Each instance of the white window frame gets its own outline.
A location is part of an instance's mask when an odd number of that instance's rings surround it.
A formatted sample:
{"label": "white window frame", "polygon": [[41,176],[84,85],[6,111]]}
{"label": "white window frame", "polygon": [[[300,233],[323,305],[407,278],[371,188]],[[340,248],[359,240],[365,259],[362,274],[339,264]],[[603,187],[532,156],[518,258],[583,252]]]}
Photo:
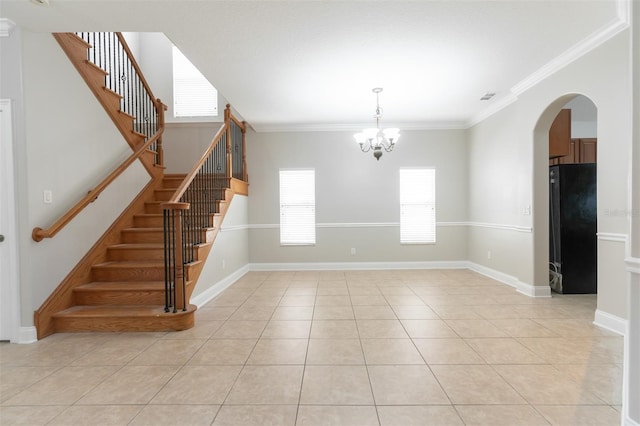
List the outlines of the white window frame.
{"label": "white window frame", "polygon": [[177,47],[173,46],[172,54],[173,72],[173,118],[203,117],[214,117],[218,116],[218,96],[217,91],[213,86]]}
{"label": "white window frame", "polygon": [[436,244],[436,168],[400,168],[400,244]]}
{"label": "white window frame", "polygon": [[280,215],[280,245],[285,246],[315,245],[316,241],[315,192],[315,169],[279,169]]}

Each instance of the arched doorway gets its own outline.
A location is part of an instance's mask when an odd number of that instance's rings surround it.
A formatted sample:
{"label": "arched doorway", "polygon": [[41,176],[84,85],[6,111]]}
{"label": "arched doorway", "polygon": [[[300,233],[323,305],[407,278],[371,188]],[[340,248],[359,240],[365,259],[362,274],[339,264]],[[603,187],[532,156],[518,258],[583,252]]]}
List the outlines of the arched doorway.
{"label": "arched doorway", "polygon": [[[533,213],[534,235],[534,279],[536,283],[549,282],[554,284],[554,290],[569,293],[595,293],[597,280],[597,253],[596,226],[597,208],[595,200],[595,173],[597,158],[597,107],[588,97],[578,94],[568,94],[558,98],[547,107],[541,115],[534,129],[533,168],[533,189],[535,209]],[[579,226],[583,236],[578,236],[575,231],[564,233],[564,261],[560,246],[561,225],[559,210],[559,173],[565,173],[564,182],[577,182],[569,191],[569,198],[563,202],[565,207],[573,208],[582,217],[592,221],[589,226]],[[550,147],[550,129],[558,124],[557,117],[566,116],[567,109],[570,117],[566,154]],[[576,247],[580,250],[586,250],[591,256],[578,255]],[[584,179],[591,180],[590,189],[585,187]],[[590,259],[586,263],[578,264],[586,258]],[[590,265],[591,269],[587,268],[584,264]]]}

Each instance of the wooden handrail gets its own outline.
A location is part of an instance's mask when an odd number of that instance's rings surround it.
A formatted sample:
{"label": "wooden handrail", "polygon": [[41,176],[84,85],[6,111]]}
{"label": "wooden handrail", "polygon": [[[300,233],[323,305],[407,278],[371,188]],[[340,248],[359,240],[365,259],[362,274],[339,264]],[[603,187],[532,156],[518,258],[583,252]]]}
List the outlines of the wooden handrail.
{"label": "wooden handrail", "polygon": [[46,230],[38,227],[34,228],[32,232],[32,239],[37,242],[41,241],[45,238],[51,238],[55,235],[87,206],[95,200],[108,185],[112,182],[125,170],[143,154],[146,152],[148,147],[154,142],[161,138],[164,129],[159,129],[154,136],[147,141],[113,171],[99,184],[77,203],[50,227]]}

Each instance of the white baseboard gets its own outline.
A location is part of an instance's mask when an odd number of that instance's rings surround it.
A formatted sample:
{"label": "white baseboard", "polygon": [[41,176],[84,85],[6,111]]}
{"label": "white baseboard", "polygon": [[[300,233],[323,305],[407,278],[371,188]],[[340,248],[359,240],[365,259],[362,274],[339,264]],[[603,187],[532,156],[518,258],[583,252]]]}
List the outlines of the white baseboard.
{"label": "white baseboard", "polygon": [[640,426],[640,423],[638,423],[633,420],[627,416],[625,415],[623,415],[623,425],[626,426]]}
{"label": "white baseboard", "polygon": [[613,315],[598,309],[595,312],[593,324],[605,329],[623,336],[626,334],[627,328],[627,320]]}
{"label": "white baseboard", "polygon": [[490,268],[473,262],[467,262],[468,268],[476,272],[515,288],[516,291],[527,296],[536,298],[551,297],[551,291],[549,286],[535,286],[522,282],[518,278]]}
{"label": "white baseboard", "polygon": [[516,288],[519,293],[526,295],[530,297],[539,298],[551,298],[551,289],[549,285],[541,286],[535,286],[519,281],[516,283]]}
{"label": "white baseboard", "polygon": [[433,262],[335,262],[317,263],[313,262],[289,263],[251,263],[249,267],[251,271],[311,271],[334,270],[382,270],[386,269],[395,270],[426,269],[463,269],[468,267],[466,261],[435,261]]}
{"label": "white baseboard", "polygon": [[192,297],[190,302],[198,307],[203,306],[214,298],[226,289],[250,270],[249,265],[245,265],[215,284],[196,296]]}
{"label": "white baseboard", "polygon": [[435,261],[431,262],[359,262],[311,263],[251,263],[248,268],[252,271],[311,271],[334,270],[399,270],[422,269],[469,269],[513,287],[519,292],[531,297],[551,297],[550,288],[541,286],[534,286],[521,282],[517,278],[472,262],[464,261]]}
{"label": "white baseboard", "polygon": [[11,343],[26,344],[33,343],[37,341],[37,331],[35,326],[31,326],[29,327],[20,327],[18,331],[17,341]]}
{"label": "white baseboard", "polygon": [[515,277],[501,272],[487,267],[473,262],[467,262],[467,267],[475,272],[496,280],[512,287],[517,288],[518,279]]}

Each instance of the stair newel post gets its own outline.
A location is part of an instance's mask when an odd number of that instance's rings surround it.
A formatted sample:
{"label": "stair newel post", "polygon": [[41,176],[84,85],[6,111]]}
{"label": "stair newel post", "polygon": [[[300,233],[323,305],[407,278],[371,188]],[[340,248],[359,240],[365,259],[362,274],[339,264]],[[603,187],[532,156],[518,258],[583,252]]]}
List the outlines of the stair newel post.
{"label": "stair newel post", "polygon": [[244,122],[243,120],[241,129],[242,137],[242,160],[243,180],[244,182],[248,182],[248,176],[246,164],[246,129],[247,125],[245,120]]}
{"label": "stair newel post", "polygon": [[233,172],[232,144],[232,135],[230,123],[231,117],[230,103],[226,105],[225,112],[226,140],[226,176],[225,174],[226,182],[226,187],[229,187],[231,179]]}
{"label": "stair newel post", "polygon": [[190,208],[190,203],[165,203],[161,205],[165,215],[164,227],[165,239],[164,237],[165,253],[165,299],[166,303],[165,310],[168,312],[171,305],[173,305],[173,312],[180,310],[185,311],[187,307],[186,294],[186,284],[184,272],[183,228],[182,224],[183,212]]}
{"label": "stair newel post", "polygon": [[[167,109],[167,107],[158,97],[155,102],[155,106],[157,114],[157,126],[159,131],[164,131],[165,124],[165,120],[164,113]],[[157,155],[156,160],[156,164],[160,166],[164,166],[164,160],[163,145],[162,136],[160,136],[157,141],[156,146]]]}

